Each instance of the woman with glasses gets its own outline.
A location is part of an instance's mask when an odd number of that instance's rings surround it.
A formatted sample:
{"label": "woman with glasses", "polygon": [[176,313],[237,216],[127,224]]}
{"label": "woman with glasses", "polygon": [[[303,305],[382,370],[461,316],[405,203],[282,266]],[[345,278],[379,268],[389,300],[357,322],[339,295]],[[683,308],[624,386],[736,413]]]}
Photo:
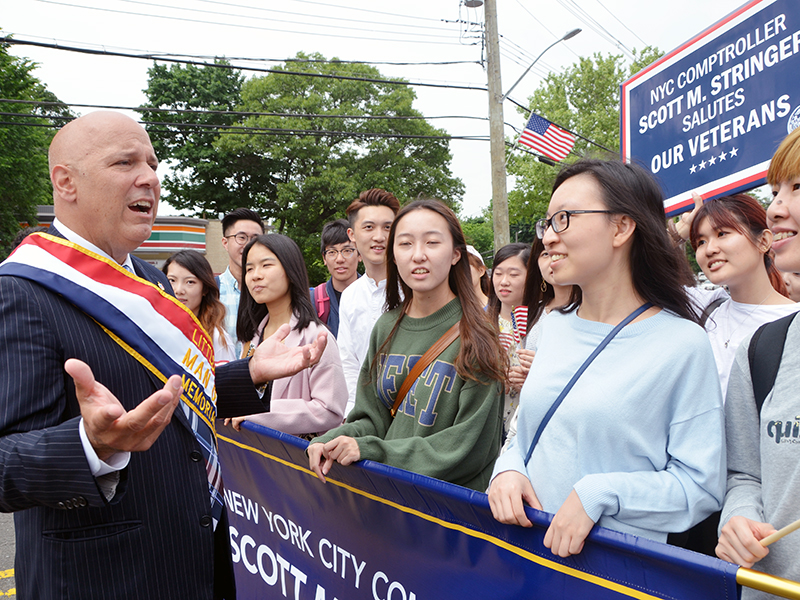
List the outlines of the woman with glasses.
{"label": "woman with glasses", "polygon": [[[290,324],[291,330],[283,343],[291,347],[304,345],[316,338],[319,330],[324,327],[317,318],[308,293],[308,277],[302,253],[294,240],[279,234],[257,235],[244,249],[242,260],[244,275],[238,315],[237,330],[240,341],[244,344],[243,356],[248,356],[262,340],[270,336],[283,324]],[[319,363],[292,376],[273,381],[269,412],[230,420],[236,430],[244,420],[309,439],[342,423],[347,396],[347,391],[337,345],[333,337],[328,335],[328,342]]]}
{"label": "woman with glasses", "polygon": [[671,241],[664,226],[663,195],[651,175],[640,166],[611,161],[585,160],[566,166],[556,178],[547,216],[537,224],[556,284],[580,286],[582,299],[550,314],[542,325],[537,354],[522,390],[516,438],[496,462],[488,498],[494,515],[500,522],[530,526],[523,504],[555,514],[543,542],[553,553],[563,557],[579,553],[594,524],[664,542],[669,532],[684,531],[720,507],[724,490],[724,452],[722,400],[709,341],[697,321],[684,287],[691,277],[685,260]]}

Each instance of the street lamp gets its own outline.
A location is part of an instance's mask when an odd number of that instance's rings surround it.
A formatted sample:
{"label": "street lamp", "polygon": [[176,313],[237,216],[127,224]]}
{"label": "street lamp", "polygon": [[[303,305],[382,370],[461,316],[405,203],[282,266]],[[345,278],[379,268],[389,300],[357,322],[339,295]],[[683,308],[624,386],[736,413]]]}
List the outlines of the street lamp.
{"label": "street lamp", "polygon": [[[579,27],[568,32],[559,39],[555,41],[542,51],[534,60],[519,78],[500,99],[501,104],[513,90],[528,73],[540,58],[551,48],[559,43],[570,39],[574,37],[582,31]],[[475,2],[480,0],[471,0]]]}
{"label": "street lamp", "polygon": [[[500,62],[499,39],[497,23],[496,0],[484,0],[485,18],[485,29],[487,56],[487,71],[489,102],[490,146],[492,191],[492,208],[495,251],[510,242],[510,233],[506,179],[505,135],[504,130],[503,102],[508,95],[527,74],[536,62],[551,48],[562,41],[570,39],[579,33],[581,29],[572,30],[546,48],[533,62],[523,74],[505,94],[502,93],[500,70]],[[481,0],[463,0],[478,5]]]}

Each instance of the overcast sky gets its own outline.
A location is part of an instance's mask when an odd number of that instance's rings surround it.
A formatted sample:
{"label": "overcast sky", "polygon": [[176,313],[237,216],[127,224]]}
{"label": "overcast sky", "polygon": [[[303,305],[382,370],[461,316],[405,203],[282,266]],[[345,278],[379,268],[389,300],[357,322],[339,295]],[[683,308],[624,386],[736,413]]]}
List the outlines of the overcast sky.
{"label": "overcast sky", "polygon": [[[0,0],[0,29],[18,39],[114,51],[271,59],[293,57],[298,51],[319,52],[327,58],[373,62],[383,74],[418,81],[486,87],[486,73],[479,64],[481,49],[477,28],[456,21],[483,22],[483,8],[469,10],[458,0],[341,0],[323,1],[301,0]],[[501,42],[503,91],[507,90],[541,51],[572,28],[584,29],[580,35],[549,50],[510,96],[524,105],[548,71],[561,71],[582,56],[611,53],[628,55],[630,49],[653,45],[667,52],[742,5],[740,1],[716,0],[498,0],[498,19]],[[14,45],[11,53],[40,63],[34,74],[63,101],[72,104],[136,106],[145,102],[148,60],[83,55],[65,51]],[[491,194],[489,142],[452,140],[452,171],[467,186],[462,206],[466,215],[475,215],[488,205]],[[417,87],[415,107],[426,116],[488,116],[487,92]],[[487,120],[448,119],[431,122],[453,135],[489,136]],[[525,119],[507,99],[504,106],[506,122],[521,128]],[[473,64],[389,66],[379,62],[444,62],[473,60]],[[275,62],[247,63],[266,68]],[[175,213],[164,205],[160,214]],[[94,109],[75,108],[80,115]]]}

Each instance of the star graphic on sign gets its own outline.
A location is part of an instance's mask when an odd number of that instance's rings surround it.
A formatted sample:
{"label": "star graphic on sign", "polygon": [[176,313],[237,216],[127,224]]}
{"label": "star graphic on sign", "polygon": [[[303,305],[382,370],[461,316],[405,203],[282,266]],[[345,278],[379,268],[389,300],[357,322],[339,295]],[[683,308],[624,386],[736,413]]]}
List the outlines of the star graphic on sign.
{"label": "star graphic on sign", "polygon": [[734,157],[738,155],[738,148],[735,148],[735,147],[731,149],[730,154],[731,157]]}
{"label": "star graphic on sign", "polygon": [[697,170],[696,165],[693,164],[690,168],[690,174],[694,174],[696,171]]}
{"label": "star graphic on sign", "polygon": [[726,160],[727,153],[723,152],[719,155],[719,160],[722,161]]}
{"label": "star graphic on sign", "polygon": [[699,165],[700,170],[704,169],[706,165],[706,161],[704,160],[705,161],[701,161],[700,166]]}
{"label": "star graphic on sign", "polygon": [[709,159],[709,165],[713,165],[716,163],[717,157],[713,156]]}

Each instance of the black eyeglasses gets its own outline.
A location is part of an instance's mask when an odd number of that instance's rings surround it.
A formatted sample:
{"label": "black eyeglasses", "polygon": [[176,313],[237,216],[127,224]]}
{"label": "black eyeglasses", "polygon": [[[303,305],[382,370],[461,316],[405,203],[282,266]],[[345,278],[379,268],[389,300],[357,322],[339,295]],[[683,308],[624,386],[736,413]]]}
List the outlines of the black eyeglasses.
{"label": "black eyeglasses", "polygon": [[239,245],[244,245],[250,241],[256,238],[260,234],[248,235],[240,231],[239,233],[226,236],[223,236],[227,239],[234,238]]}
{"label": "black eyeglasses", "polygon": [[337,250],[332,248],[325,251],[324,256],[329,259],[334,260],[340,253],[343,258],[347,259],[353,256],[357,249],[350,247],[348,247],[340,250]]}
{"label": "black eyeglasses", "polygon": [[562,210],[553,214],[550,218],[541,219],[535,223],[536,236],[542,240],[548,228],[552,227],[555,233],[560,233],[564,231],[569,227],[570,221],[570,216],[578,214],[614,214],[610,210]]}

